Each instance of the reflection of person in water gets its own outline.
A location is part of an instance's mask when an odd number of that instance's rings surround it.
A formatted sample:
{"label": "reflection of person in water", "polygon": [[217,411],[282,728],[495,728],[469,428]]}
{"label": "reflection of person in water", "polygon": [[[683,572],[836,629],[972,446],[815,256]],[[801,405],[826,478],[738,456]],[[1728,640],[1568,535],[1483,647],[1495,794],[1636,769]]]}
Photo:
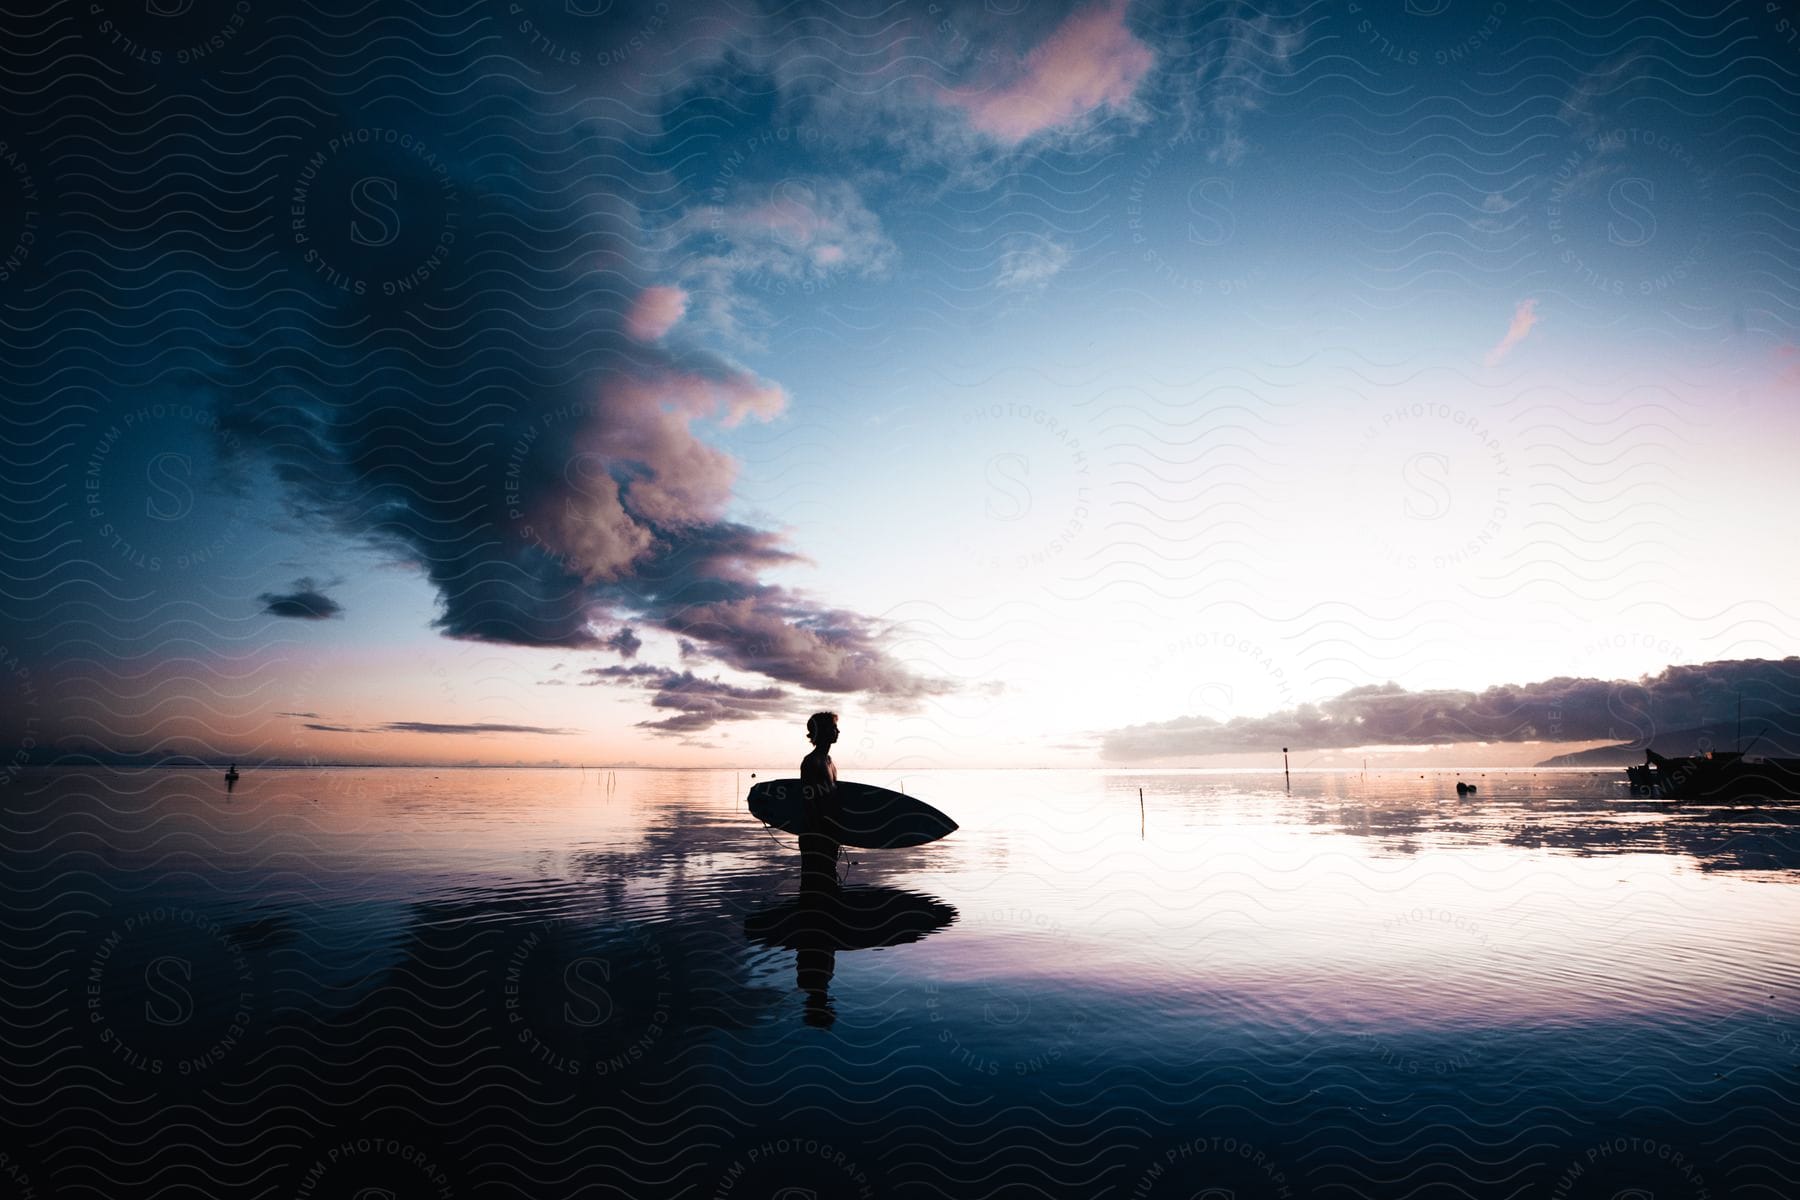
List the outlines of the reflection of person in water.
{"label": "reflection of person in water", "polygon": [[806,832],[799,834],[803,892],[836,888],[839,845],[837,782],[836,769],[828,751],[839,735],[836,713],[818,711],[807,721],[807,734],[815,749],[802,760],[801,773]]}
{"label": "reflection of person in water", "polygon": [[838,891],[837,862],[839,851],[835,765],[828,752],[839,736],[835,712],[814,713],[807,722],[807,734],[815,749],[801,761],[805,831],[798,836],[802,863],[800,903],[811,919],[797,949],[796,984],[806,994],[804,1019],[808,1025],[829,1029],[835,1021],[828,990],[835,970],[835,945],[827,930],[817,923],[831,918]]}
{"label": "reflection of person in water", "polygon": [[804,1023],[817,1028],[831,1029],[837,1016],[831,992],[837,955],[846,951],[896,946],[917,941],[955,921],[956,909],[930,896],[888,887],[808,886],[804,881],[799,895],[779,905],[746,915],[744,932],[751,942],[795,951],[796,988],[804,994]]}
{"label": "reflection of person in water", "polygon": [[828,1030],[834,1024],[836,1015],[829,994],[829,989],[835,969],[835,951],[828,936],[815,935],[805,940],[815,944],[801,944],[796,953],[796,985],[805,995],[803,1019],[807,1025]]}

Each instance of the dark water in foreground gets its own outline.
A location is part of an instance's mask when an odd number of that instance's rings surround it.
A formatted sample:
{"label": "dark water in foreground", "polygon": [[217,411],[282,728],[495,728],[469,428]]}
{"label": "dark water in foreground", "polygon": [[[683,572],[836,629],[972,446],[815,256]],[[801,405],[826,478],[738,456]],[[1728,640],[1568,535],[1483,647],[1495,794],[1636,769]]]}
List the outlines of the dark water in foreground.
{"label": "dark water in foreground", "polygon": [[963,822],[951,840],[909,852],[850,852],[848,908],[826,925],[795,910],[796,854],[746,816],[733,772],[252,771],[229,798],[215,773],[60,771],[16,778],[6,794],[4,1190],[19,1196],[513,1197],[1170,1197],[1230,1200],[1283,1196],[1778,1197],[1800,1194],[1800,817],[1753,810],[1671,812],[1587,773],[1490,773],[1462,800],[1450,775],[1295,776],[1182,773],[913,772],[902,782]]}

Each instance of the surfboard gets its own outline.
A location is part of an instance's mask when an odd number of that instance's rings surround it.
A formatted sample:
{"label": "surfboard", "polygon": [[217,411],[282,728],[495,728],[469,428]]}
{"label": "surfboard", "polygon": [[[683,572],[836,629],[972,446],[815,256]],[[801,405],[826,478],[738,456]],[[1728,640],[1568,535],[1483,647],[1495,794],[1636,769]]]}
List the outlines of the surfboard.
{"label": "surfboard", "polygon": [[[871,849],[907,848],[932,842],[958,829],[957,823],[929,804],[889,789],[851,781],[840,781],[836,788],[840,809],[840,840],[843,845]],[[798,778],[761,781],[749,789],[748,804],[752,814],[773,827],[796,835],[807,832],[803,804],[806,785]]]}

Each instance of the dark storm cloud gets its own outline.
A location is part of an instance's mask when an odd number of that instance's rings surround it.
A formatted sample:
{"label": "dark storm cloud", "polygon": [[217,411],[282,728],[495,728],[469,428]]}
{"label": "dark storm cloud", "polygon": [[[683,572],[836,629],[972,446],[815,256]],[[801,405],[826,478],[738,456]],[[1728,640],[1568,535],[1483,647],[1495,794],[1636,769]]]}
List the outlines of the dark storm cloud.
{"label": "dark storm cloud", "polygon": [[604,645],[618,652],[623,657],[629,659],[634,657],[642,645],[642,641],[631,627],[627,626],[622,628],[610,638],[605,639]]}
{"label": "dark storm cloud", "polygon": [[1110,761],[1131,762],[1289,747],[1308,750],[1373,745],[1428,745],[1467,742],[1580,741],[1649,741],[1655,734],[1734,720],[1740,696],[1743,702],[1747,735],[1767,721],[1779,728],[1793,726],[1800,711],[1800,657],[1780,660],[1742,660],[1673,667],[1634,682],[1561,677],[1530,684],[1496,686],[1479,693],[1456,690],[1410,692],[1392,683],[1355,688],[1324,702],[1257,717],[1242,717],[1223,722],[1196,716],[1108,731],[1103,737],[1102,756]]}
{"label": "dark storm cloud", "polygon": [[[229,80],[239,101],[221,108],[204,85],[158,120],[192,117],[206,128],[201,194],[171,185],[132,203],[165,252],[139,254],[99,283],[98,308],[136,313],[124,342],[154,349],[156,377],[215,414],[218,452],[246,477],[272,479],[297,525],[362,542],[418,569],[437,595],[436,629],[455,639],[635,654],[619,626],[674,634],[687,663],[712,662],[810,690],[904,705],[951,688],[895,658],[890,624],[767,581],[769,569],[802,560],[775,532],[728,519],[738,464],[713,446],[721,429],[780,418],[791,404],[783,388],[701,342],[699,319],[755,269],[781,282],[890,273],[898,252],[881,216],[902,172],[927,163],[937,182],[1005,167],[1031,145],[1137,119],[1158,78],[1188,78],[1193,48],[1213,41],[1171,6],[1067,1],[1007,11],[979,2],[845,10],[620,0],[600,25],[576,22],[586,65],[556,59],[509,20],[419,26],[399,72],[383,39],[319,47],[318,69]],[[821,150],[798,207],[718,182],[714,153],[770,126],[752,118],[695,136],[689,116],[741,83],[772,97]],[[144,365],[76,322],[56,325],[59,355],[118,366],[119,386]],[[322,590],[266,595],[271,614],[318,620],[336,611]],[[128,195],[163,164],[153,137],[118,163]],[[209,206],[277,214],[275,223],[223,220]],[[786,170],[778,155],[759,160],[778,180]]]}
{"label": "dark storm cloud", "polygon": [[[608,20],[638,50],[609,69],[575,73],[535,60],[532,46],[502,47],[525,65],[518,71],[449,37],[418,48],[434,73],[415,81],[390,79],[380,57],[344,62],[329,91],[292,97],[298,119],[275,116],[263,136],[281,137],[287,292],[276,302],[229,312],[232,338],[195,368],[195,385],[216,403],[224,444],[277,479],[292,515],[416,565],[437,594],[436,628],[448,637],[504,644],[635,653],[645,627],[676,634],[718,662],[825,692],[870,692],[898,702],[949,690],[891,657],[887,624],[761,580],[767,568],[802,560],[777,534],[727,519],[738,464],[712,444],[721,429],[780,418],[790,400],[780,385],[691,340],[680,319],[686,306],[644,214],[692,192],[668,174],[638,90],[687,87],[763,19],[727,7],[682,9],[680,29],[663,6],[623,4]],[[391,227],[350,206],[352,167],[397,190]],[[378,112],[357,110],[360,71],[403,93]],[[218,262],[255,261],[268,250],[247,233],[240,248],[218,233]],[[581,100],[533,87],[537,70],[566,73]],[[283,597],[284,615],[322,615],[303,597]],[[216,298],[226,304],[237,280],[217,279]]]}
{"label": "dark storm cloud", "polygon": [[[223,109],[199,86],[190,107],[206,129],[205,191],[232,213],[274,198],[275,224],[222,220],[180,187],[149,195],[141,218],[169,254],[143,255],[101,284],[100,307],[147,314],[126,340],[155,348],[158,378],[216,412],[219,453],[248,476],[273,479],[298,525],[354,539],[419,568],[440,603],[434,626],[446,636],[495,643],[633,652],[617,628],[675,634],[688,662],[710,661],[809,689],[904,704],[951,689],[894,658],[889,624],[765,581],[769,568],[801,560],[775,533],[727,519],[737,465],[712,445],[720,428],[780,418],[790,401],[778,384],[697,343],[696,320],[751,270],[808,283],[833,273],[879,277],[897,261],[878,203],[905,162],[929,162],[940,180],[1107,119],[1133,114],[1153,75],[1205,40],[1169,7],[1068,1],[1003,12],[981,2],[819,11],[729,3],[620,0],[601,24],[573,22],[587,65],[557,59],[509,20],[413,29],[404,73],[382,39],[320,48],[319,69],[251,79]],[[798,209],[733,187],[715,196],[713,168],[691,150],[688,108],[742,81],[775,96],[826,152]],[[336,605],[314,588],[264,597],[272,615],[320,620]],[[162,169],[154,138],[120,166],[135,197],[144,173]],[[81,358],[138,370],[102,340]],[[88,324],[57,326],[73,352]]]}
{"label": "dark storm cloud", "polygon": [[290,618],[317,620],[327,619],[340,615],[343,610],[339,604],[326,595],[312,579],[304,578],[293,581],[293,591],[286,593],[261,593],[258,598],[265,606],[263,610],[264,614]]}
{"label": "dark storm cloud", "polygon": [[723,722],[766,718],[772,715],[789,715],[800,711],[797,702],[781,687],[750,688],[695,676],[692,672],[645,664],[589,668],[583,673],[590,677],[587,686],[622,682],[646,689],[655,708],[674,711],[674,715],[659,720],[639,722],[638,727],[664,734],[686,734],[701,731]]}

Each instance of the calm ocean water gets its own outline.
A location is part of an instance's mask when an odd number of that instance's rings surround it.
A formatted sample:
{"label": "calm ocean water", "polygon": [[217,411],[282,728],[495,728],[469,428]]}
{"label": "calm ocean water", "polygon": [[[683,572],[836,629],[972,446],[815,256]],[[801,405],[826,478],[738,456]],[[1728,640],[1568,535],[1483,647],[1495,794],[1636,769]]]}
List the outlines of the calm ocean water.
{"label": "calm ocean water", "polygon": [[1285,1196],[1779,1197],[1800,1194],[1800,818],[1771,810],[1677,810],[1623,796],[1612,773],[1463,772],[1481,791],[1459,799],[1453,773],[1295,774],[1290,794],[1278,774],[1015,771],[868,773],[844,764],[844,777],[907,789],[961,821],[952,838],[914,851],[846,851],[846,904],[827,928],[797,908],[797,853],[744,811],[750,771],[252,770],[228,797],[217,772],[52,770],[15,778],[6,798],[6,1177],[18,1195],[347,1197],[558,1196],[1274,1197]]}

